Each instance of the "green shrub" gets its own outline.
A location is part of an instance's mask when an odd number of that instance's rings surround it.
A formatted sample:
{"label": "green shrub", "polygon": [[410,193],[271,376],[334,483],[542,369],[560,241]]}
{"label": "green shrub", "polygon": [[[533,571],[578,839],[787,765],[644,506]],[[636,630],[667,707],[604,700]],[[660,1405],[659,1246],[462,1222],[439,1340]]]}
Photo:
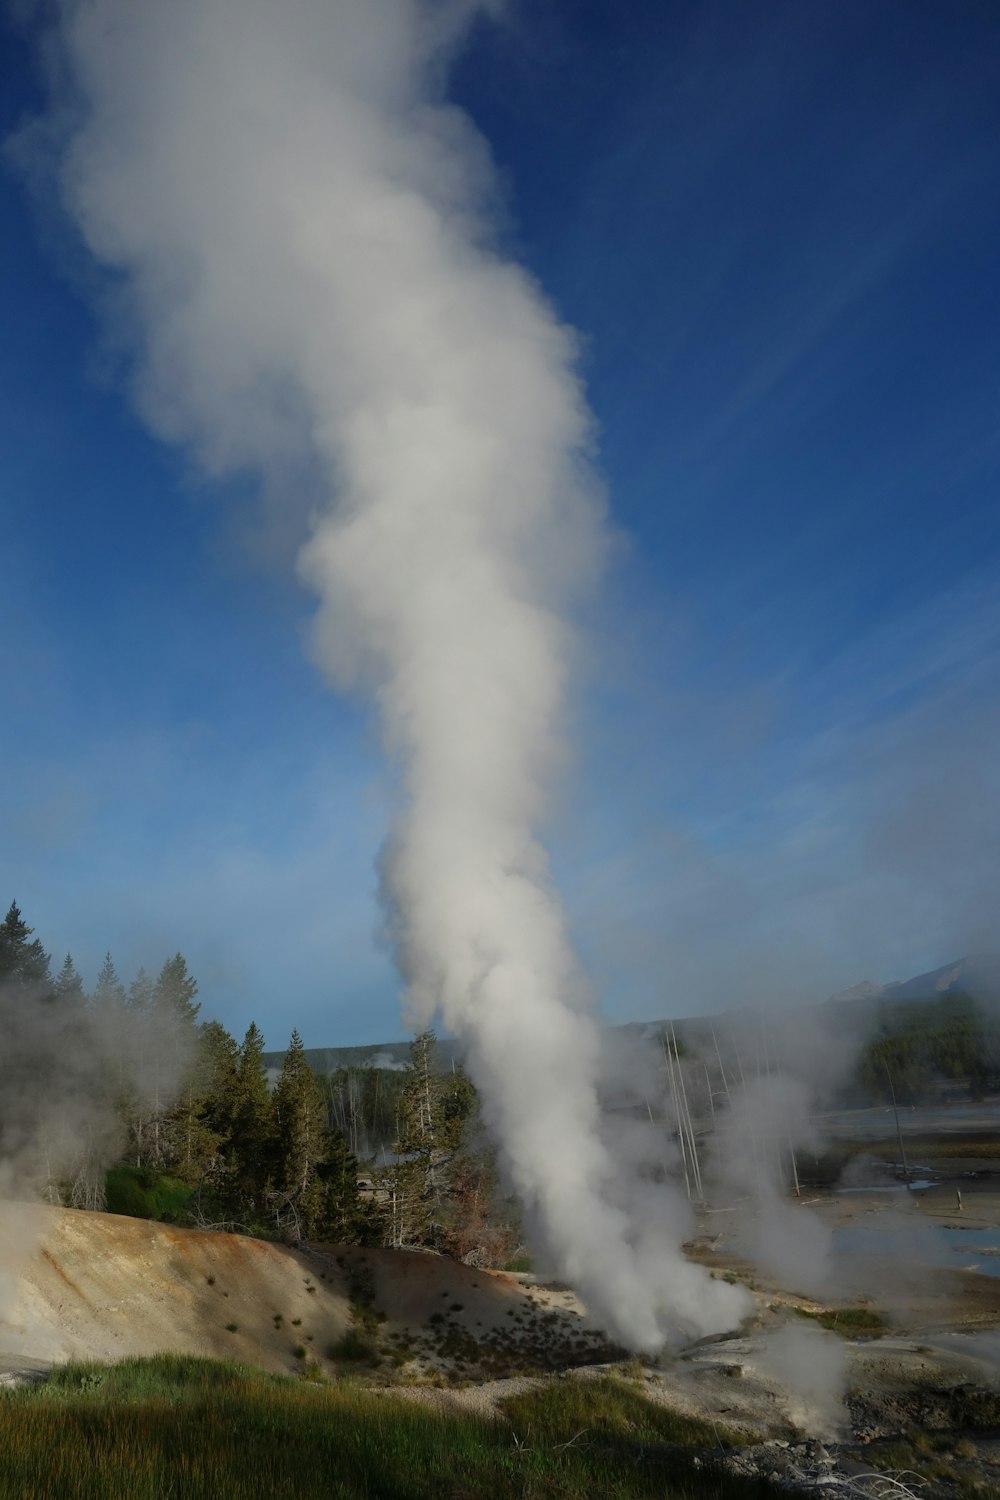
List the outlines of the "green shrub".
{"label": "green shrub", "polygon": [[192,1195],[192,1190],[178,1180],[149,1168],[120,1166],[109,1169],[105,1177],[107,1212],[139,1218],[178,1223],[184,1220],[187,1205]]}
{"label": "green shrub", "polygon": [[377,1362],[379,1356],[376,1343],[365,1329],[354,1326],[348,1329],[344,1336],[329,1347],[328,1357],[336,1361],[373,1364]]}

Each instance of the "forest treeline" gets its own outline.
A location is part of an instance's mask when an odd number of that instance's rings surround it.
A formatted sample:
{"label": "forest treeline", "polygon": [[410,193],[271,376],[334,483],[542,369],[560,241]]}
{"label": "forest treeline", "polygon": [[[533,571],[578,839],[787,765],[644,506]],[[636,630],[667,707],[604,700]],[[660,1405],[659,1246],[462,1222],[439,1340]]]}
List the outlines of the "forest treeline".
{"label": "forest treeline", "polygon": [[886,1101],[891,1097],[890,1078],[898,1101],[908,1104],[933,1103],[949,1083],[967,1086],[971,1099],[980,1099],[1000,1089],[1000,1019],[965,994],[952,994],[927,1001],[901,1002],[885,1007],[879,1018],[877,1034],[862,1049],[857,1068],[857,1087],[862,1097]]}
{"label": "forest treeline", "polygon": [[[264,1235],[393,1246],[427,1245],[482,1264],[505,1265],[515,1256],[520,1234],[516,1205],[500,1191],[493,1154],[484,1139],[475,1089],[461,1068],[439,1068],[433,1032],[415,1038],[405,1068],[346,1067],[314,1076],[298,1033],[293,1031],[279,1071],[267,1074],[264,1037],[253,1022],[239,1040],[215,1020],[201,1020],[196,983],[181,953],[168,958],[154,976],[142,970],[126,985],[108,955],[89,994],[69,955],[57,970],[14,903],[0,925],[0,1186],[6,1192],[82,1208],[101,1209]],[[880,1016],[877,1032],[859,1054],[850,1096],[856,1104],[889,1098],[891,1084],[900,1103],[928,1102],[941,1094],[942,1081],[961,1082],[975,1098],[1000,1086],[1000,1024],[966,997],[949,996],[935,1002],[898,1005]]]}
{"label": "forest treeline", "polygon": [[[107,955],[92,993],[87,993],[70,955],[55,973],[48,954],[13,903],[0,926],[0,1154],[9,1176],[9,1190],[72,1206],[117,1211],[251,1233],[352,1243],[433,1246],[468,1259],[502,1264],[516,1248],[518,1229],[514,1206],[499,1194],[493,1157],[482,1136],[475,1088],[462,1071],[437,1068],[433,1031],[415,1038],[408,1066],[400,1070],[350,1069],[319,1079],[311,1072],[299,1034],[293,1030],[281,1069],[271,1087],[264,1062],[265,1038],[253,1022],[239,1041],[216,1020],[201,1020],[195,980],[180,953],[166,960],[155,977],[141,970],[126,986]],[[359,1155],[377,1158],[359,1170]]]}

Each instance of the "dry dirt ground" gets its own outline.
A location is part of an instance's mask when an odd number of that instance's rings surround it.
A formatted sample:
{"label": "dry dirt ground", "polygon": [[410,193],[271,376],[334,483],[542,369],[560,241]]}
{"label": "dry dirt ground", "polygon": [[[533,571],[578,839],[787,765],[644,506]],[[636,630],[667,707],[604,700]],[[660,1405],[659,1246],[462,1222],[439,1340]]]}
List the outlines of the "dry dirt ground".
{"label": "dry dirt ground", "polygon": [[9,1361],[26,1356],[55,1363],[71,1359],[109,1360],[164,1351],[248,1360],[273,1371],[295,1368],[294,1348],[308,1340],[319,1347],[342,1338],[351,1315],[343,1278],[319,1280],[319,1268],[305,1256],[287,1248],[242,1237],[179,1228],[126,1217],[6,1203],[0,1212],[0,1259],[7,1282],[0,1303],[0,1354]]}
{"label": "dry dirt ground", "polygon": [[21,1204],[0,1205],[0,1366],[27,1360],[50,1364],[71,1359],[113,1360],[132,1355],[173,1352],[243,1360],[277,1372],[301,1371],[306,1360],[323,1368],[343,1365],[338,1347],[350,1331],[373,1344],[388,1354],[390,1365],[416,1378],[532,1372],[608,1358],[616,1353],[598,1329],[591,1329],[572,1295],[557,1289],[542,1291],[503,1274],[475,1270],[435,1254],[325,1246],[297,1249],[226,1233],[188,1229],[120,1216]]}

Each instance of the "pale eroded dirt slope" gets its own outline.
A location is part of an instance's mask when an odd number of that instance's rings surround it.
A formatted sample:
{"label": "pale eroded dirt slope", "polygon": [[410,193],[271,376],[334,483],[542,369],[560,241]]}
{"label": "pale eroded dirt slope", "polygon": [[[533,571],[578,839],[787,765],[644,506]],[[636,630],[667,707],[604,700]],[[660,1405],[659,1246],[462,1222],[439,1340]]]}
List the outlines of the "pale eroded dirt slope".
{"label": "pale eroded dirt slope", "polygon": [[415,1374],[484,1363],[490,1373],[592,1359],[603,1344],[570,1294],[524,1287],[511,1277],[470,1268],[443,1257],[424,1253],[324,1246],[304,1251],[228,1233],[188,1229],[108,1214],[11,1203],[0,1205],[0,1355],[49,1363],[73,1359],[113,1360],[132,1355],[172,1352],[240,1359],[277,1371],[302,1370],[304,1356],[326,1365],[332,1349],[352,1325],[352,1306],[364,1305],[380,1316],[378,1347],[408,1364]]}
{"label": "pale eroded dirt slope", "polygon": [[120,1216],[6,1203],[0,1207],[0,1265],[5,1276],[0,1301],[0,1352],[54,1362],[73,1358],[112,1359],[164,1351],[250,1360],[277,1371],[296,1367],[295,1346],[307,1340],[319,1350],[342,1336],[350,1320],[346,1280],[287,1247],[229,1234],[185,1229]]}

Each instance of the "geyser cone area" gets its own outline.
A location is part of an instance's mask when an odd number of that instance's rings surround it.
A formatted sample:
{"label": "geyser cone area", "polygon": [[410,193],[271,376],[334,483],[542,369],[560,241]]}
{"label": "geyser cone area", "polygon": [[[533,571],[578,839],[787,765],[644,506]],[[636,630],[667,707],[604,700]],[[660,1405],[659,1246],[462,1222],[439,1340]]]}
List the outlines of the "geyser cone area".
{"label": "geyser cone area", "polygon": [[278,1373],[335,1377],[353,1368],[375,1385],[447,1388],[596,1366],[627,1358],[627,1351],[609,1341],[569,1288],[473,1267],[427,1252],[316,1245],[294,1248],[219,1231],[186,1229],[113,1215],[8,1203],[0,1216],[0,1253],[9,1272],[0,1346],[0,1362],[9,1375],[70,1360],[110,1360],[166,1353],[241,1360]]}

